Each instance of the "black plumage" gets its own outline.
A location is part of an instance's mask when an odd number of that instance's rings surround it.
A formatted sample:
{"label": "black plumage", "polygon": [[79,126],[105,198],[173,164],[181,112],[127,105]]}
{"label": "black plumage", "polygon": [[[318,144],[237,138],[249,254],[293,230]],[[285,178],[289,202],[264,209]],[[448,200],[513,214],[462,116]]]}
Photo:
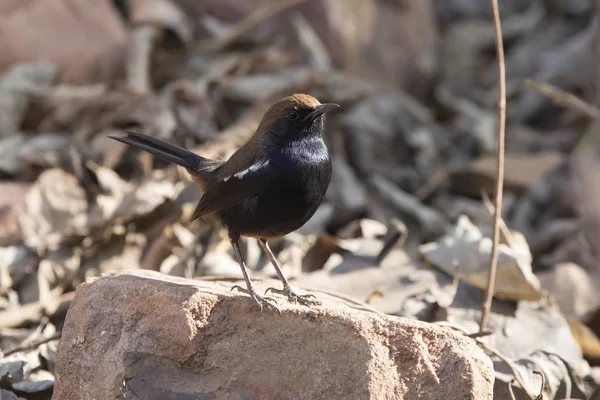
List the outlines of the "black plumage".
{"label": "black plumage", "polygon": [[297,295],[292,291],[267,243],[271,239],[281,237],[299,228],[309,220],[322,202],[331,178],[332,164],[327,148],[322,138],[325,113],[340,106],[336,104],[322,104],[314,97],[304,94],[298,94],[281,99],[271,106],[261,121],[254,135],[226,161],[210,160],[181,148],[151,137],[137,133],[130,133],[126,136],[112,138],[155,155],[184,167],[204,192],[191,219],[201,218],[216,214],[229,233],[230,240],[246,281],[246,289],[235,287],[250,295],[261,308],[264,303],[277,310],[270,298],[260,296],[256,294],[248,276],[238,243],[240,236],[257,238],[270,260],[283,284],[283,290],[269,289],[274,292],[285,294],[290,301],[297,301],[306,305],[317,304],[312,295],[306,296]]}

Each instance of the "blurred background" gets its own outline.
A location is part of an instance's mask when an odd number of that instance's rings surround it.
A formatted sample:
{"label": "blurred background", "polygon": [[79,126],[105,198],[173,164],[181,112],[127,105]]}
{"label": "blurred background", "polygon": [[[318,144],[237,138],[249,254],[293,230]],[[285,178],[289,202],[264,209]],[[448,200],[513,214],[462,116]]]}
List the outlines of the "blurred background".
{"label": "blurred background", "polygon": [[[226,158],[248,139],[269,105],[282,96],[303,91],[343,107],[328,115],[326,141],[334,157],[334,175],[324,203],[303,229],[271,244],[295,286],[346,295],[384,312],[476,332],[489,260],[496,160],[498,78],[494,32],[490,2],[477,0],[0,0],[0,350],[0,384],[3,398],[50,399],[58,338],[76,286],[89,278],[120,269],[147,269],[188,278],[239,280],[242,276],[223,229],[209,221],[188,222],[201,193],[183,170],[107,138],[132,128],[213,158]],[[546,373],[545,398],[598,398],[600,349],[600,274],[597,258],[600,239],[599,117],[597,8],[593,0],[500,0],[507,73],[507,114],[505,188],[498,282],[487,343],[505,359],[493,356],[496,369],[496,398],[509,398],[508,385],[516,376],[515,398],[539,393],[540,379],[532,370]],[[243,240],[244,255],[255,279],[276,275],[255,242]]]}

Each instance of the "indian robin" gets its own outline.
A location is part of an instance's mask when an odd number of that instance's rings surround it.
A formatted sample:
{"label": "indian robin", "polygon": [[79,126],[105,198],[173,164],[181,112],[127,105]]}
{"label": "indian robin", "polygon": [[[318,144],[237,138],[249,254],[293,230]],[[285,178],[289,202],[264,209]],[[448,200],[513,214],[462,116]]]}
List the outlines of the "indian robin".
{"label": "indian robin", "polygon": [[127,132],[128,136],[112,138],[155,155],[184,167],[204,192],[194,212],[192,220],[215,214],[227,229],[230,241],[246,282],[246,290],[238,286],[232,287],[249,295],[260,308],[265,304],[279,311],[272,298],[259,296],[255,291],[249,278],[238,244],[241,236],[256,238],[268,257],[283,284],[283,289],[268,288],[266,292],[270,291],[286,295],[289,301],[309,305],[320,304],[313,295],[299,295],[293,292],[268,244],[269,240],[282,237],[304,225],[313,215],[323,200],[331,178],[332,164],[328,150],[322,138],[324,127],[324,114],[340,106],[336,104],[322,104],[315,98],[306,94],[296,94],[276,101],[264,115],[254,135],[226,161],[208,159],[163,141],[143,134]]}

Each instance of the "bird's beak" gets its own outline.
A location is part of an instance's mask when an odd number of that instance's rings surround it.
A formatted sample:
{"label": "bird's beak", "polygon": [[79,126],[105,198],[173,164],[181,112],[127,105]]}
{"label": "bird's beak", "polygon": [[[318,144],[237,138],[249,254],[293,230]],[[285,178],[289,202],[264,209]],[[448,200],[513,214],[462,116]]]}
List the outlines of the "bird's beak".
{"label": "bird's beak", "polygon": [[313,111],[306,115],[307,116],[303,119],[306,120],[313,119],[327,112],[340,107],[340,105],[333,103],[324,103],[326,104],[321,104],[315,107]]}

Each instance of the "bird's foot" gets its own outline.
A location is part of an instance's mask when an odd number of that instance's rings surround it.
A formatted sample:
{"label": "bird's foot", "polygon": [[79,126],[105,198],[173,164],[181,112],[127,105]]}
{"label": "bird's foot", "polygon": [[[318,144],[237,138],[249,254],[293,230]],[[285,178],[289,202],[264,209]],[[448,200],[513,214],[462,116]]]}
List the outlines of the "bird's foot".
{"label": "bird's foot", "polygon": [[232,292],[234,289],[246,294],[248,294],[259,308],[262,313],[263,309],[263,304],[271,308],[281,314],[280,309],[276,305],[276,300],[270,297],[264,296],[266,297],[259,296],[253,289],[249,290],[242,287],[238,285],[236,285],[231,288]]}
{"label": "bird's foot", "polygon": [[269,288],[265,291],[265,294],[269,292],[269,291],[274,293],[279,294],[286,296],[291,303],[298,303],[309,307],[319,305],[322,303],[320,301],[316,300],[316,296],[311,294],[303,295],[296,294],[289,286],[285,286],[283,289]]}

